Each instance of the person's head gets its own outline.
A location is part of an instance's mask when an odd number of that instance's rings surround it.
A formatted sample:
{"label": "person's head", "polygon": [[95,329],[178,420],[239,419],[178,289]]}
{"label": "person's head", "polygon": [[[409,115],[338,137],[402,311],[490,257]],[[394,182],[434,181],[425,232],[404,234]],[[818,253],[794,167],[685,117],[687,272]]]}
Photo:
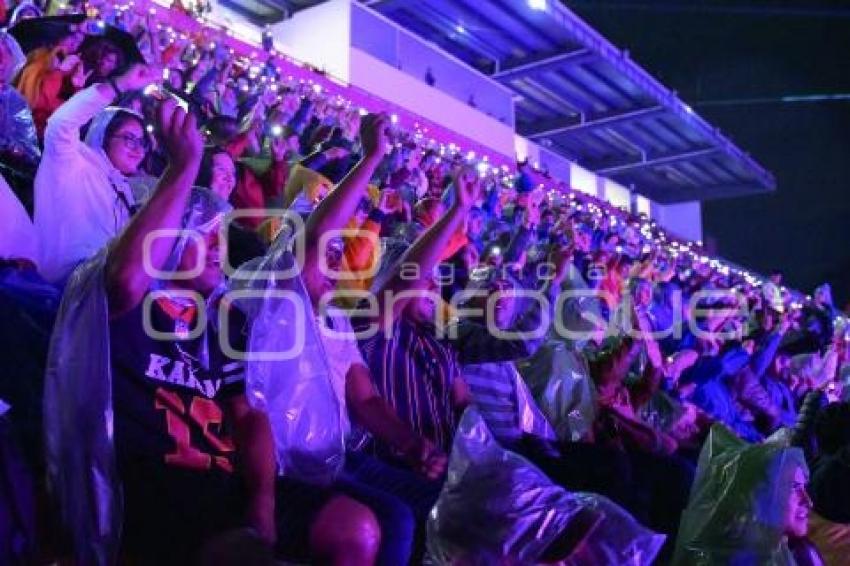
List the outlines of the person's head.
{"label": "person's head", "polygon": [[788,497],[784,519],[784,534],[791,537],[800,538],[805,537],[808,531],[808,525],[809,515],[812,508],[813,504],[806,490],[807,480],[806,472],[799,466],[795,470],[790,485],[790,490]]}
{"label": "person's head", "polygon": [[150,141],[146,133],[142,119],[138,115],[126,110],[119,110],[114,115],[106,128],[103,140],[103,149],[112,165],[121,173],[128,176],[137,173],[139,167],[145,157],[150,146]]}
{"label": "person's head", "polygon": [[482,211],[477,208],[470,209],[467,227],[467,233],[470,238],[478,238],[484,232],[484,215]]}
{"label": "person's head", "polygon": [[228,152],[222,148],[214,147],[205,150],[195,185],[208,188],[223,199],[228,200],[236,184],[236,165]]}
{"label": "person's head", "polygon": [[223,252],[220,241],[218,224],[196,232],[197,237],[188,238],[178,264],[178,271],[192,271],[201,265],[200,273],[195,277],[186,281],[184,286],[205,296],[209,296],[224,280],[222,268]]}
{"label": "person's head", "polygon": [[833,304],[831,289],[831,287],[828,283],[819,286],[815,289],[813,297],[815,303],[819,306],[832,306]]}
{"label": "person's head", "polygon": [[197,276],[184,280],[172,280],[173,285],[195,291],[206,297],[210,296],[224,280],[224,274],[221,267],[226,252],[225,243],[220,240],[220,231],[222,219],[231,208],[222,198],[205,188],[193,187],[191,194],[189,204],[183,218],[184,235],[177,241],[165,269],[185,272],[198,272]]}
{"label": "person's head", "polygon": [[769,273],[769,278],[771,282],[777,285],[781,285],[783,280],[783,272],[780,270],[774,270]]}
{"label": "person's head", "polygon": [[69,27],[67,35],[63,36],[56,44],[56,48],[66,54],[70,54],[77,53],[86,37],[85,33],[78,27],[74,25]]}
{"label": "person's head", "polygon": [[778,352],[775,357],[772,364],[772,369],[774,376],[786,380],[790,371],[790,367],[791,356],[786,352]]}
{"label": "person's head", "polygon": [[427,197],[419,201],[414,208],[414,216],[415,220],[427,228],[434,224],[445,212],[445,207],[439,199]]}
{"label": "person's head", "polygon": [[492,323],[500,330],[505,330],[509,328],[514,319],[516,303],[515,287],[510,281],[503,279],[499,279],[491,282],[488,286],[489,295],[487,301],[493,300],[493,318]]}
{"label": "person's head", "polygon": [[414,145],[407,149],[405,164],[406,167],[411,170],[416,168],[420,165],[422,157],[421,149],[418,146]]}
{"label": "person's head", "polygon": [[25,58],[16,40],[9,34],[4,31],[0,31],[0,87],[9,84],[25,62]]}
{"label": "person's head", "polygon": [[355,212],[355,225],[359,227],[366,221],[370,212],[372,208],[372,204],[368,197],[363,197],[359,203],[357,208]]}
{"label": "person's head", "polygon": [[91,80],[100,81],[108,78],[124,66],[125,60],[123,52],[110,40],[102,37],[91,39],[84,47],[80,55],[86,69],[92,73]]}
{"label": "person's head", "polygon": [[584,224],[580,224],[575,227],[574,233],[576,250],[585,253],[590,251],[592,243],[593,229]]}
{"label": "person's head", "polygon": [[439,286],[436,280],[432,278],[428,282],[425,288],[421,290],[410,300],[405,309],[404,313],[409,319],[418,324],[434,324],[436,320],[439,297]]}
{"label": "person's head", "polygon": [[652,301],[652,286],[648,280],[641,278],[635,278],[630,281],[629,288],[634,306],[639,309],[645,309],[649,307]]}

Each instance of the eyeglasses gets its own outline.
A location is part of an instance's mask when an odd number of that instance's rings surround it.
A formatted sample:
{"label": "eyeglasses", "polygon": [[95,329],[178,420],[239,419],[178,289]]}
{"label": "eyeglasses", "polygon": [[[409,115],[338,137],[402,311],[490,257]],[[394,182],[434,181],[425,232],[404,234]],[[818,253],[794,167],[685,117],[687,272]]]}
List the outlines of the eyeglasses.
{"label": "eyeglasses", "polygon": [[114,139],[118,139],[122,141],[126,149],[133,151],[133,150],[142,149],[146,152],[151,148],[150,140],[146,137],[137,137],[131,134],[124,133],[126,134],[117,134],[113,136]]}

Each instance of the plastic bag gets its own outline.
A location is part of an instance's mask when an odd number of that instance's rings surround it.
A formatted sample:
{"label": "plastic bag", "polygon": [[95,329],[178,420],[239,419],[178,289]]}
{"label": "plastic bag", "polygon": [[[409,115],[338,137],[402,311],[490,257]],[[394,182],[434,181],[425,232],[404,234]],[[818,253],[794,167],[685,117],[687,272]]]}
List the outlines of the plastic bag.
{"label": "plastic bag", "polygon": [[[278,460],[283,475],[310,483],[329,484],[335,479],[344,464],[345,440],[338,399],[333,390],[330,371],[308,295],[297,271],[293,254],[289,250],[290,240],[285,232],[274,242],[266,255],[243,265],[230,281],[234,290],[251,290],[253,298],[234,301],[252,320],[248,351],[256,358],[246,362],[246,388],[249,401],[268,414],[275,440]],[[292,273],[290,277],[275,277],[273,270]]]}
{"label": "plastic bag", "polygon": [[118,551],[122,513],[120,486],[114,459],[112,428],[112,395],[107,302],[104,284],[106,249],[76,270],[67,284],[51,340],[45,379],[44,404],[47,468],[51,488],[59,500],[62,523],[70,529],[75,557],[80,564],[114,564]]}
{"label": "plastic bag", "polygon": [[0,216],[3,220],[0,224],[0,258],[24,258],[36,263],[39,258],[38,240],[36,231],[30,218],[21,202],[2,176],[0,176]]}
{"label": "plastic bag", "polygon": [[580,512],[588,510],[596,511],[601,520],[572,555],[568,564],[651,564],[665,538],[641,527],[625,512],[603,497],[591,494],[572,494],[551,482],[543,473],[522,457],[501,448],[491,435],[479,413],[471,407],[465,412],[455,437],[446,484],[427,522],[427,546],[430,557],[436,564],[534,564]]}
{"label": "plastic bag", "polygon": [[749,444],[741,440],[725,427],[718,424],[713,426],[701,452],[689,503],[682,516],[673,565],[754,564],[793,565],[794,561],[788,549],[784,532],[784,519],[794,474],[798,468],[808,473],[802,451],[798,448],[789,448],[786,439],[773,437],[761,444]]}
{"label": "plastic bag", "polygon": [[559,440],[566,441],[581,441],[590,435],[596,414],[595,392],[587,364],[580,353],[570,349],[560,341],[551,340],[538,349],[534,356],[518,363],[517,367],[532,393],[540,409],[554,429]]}

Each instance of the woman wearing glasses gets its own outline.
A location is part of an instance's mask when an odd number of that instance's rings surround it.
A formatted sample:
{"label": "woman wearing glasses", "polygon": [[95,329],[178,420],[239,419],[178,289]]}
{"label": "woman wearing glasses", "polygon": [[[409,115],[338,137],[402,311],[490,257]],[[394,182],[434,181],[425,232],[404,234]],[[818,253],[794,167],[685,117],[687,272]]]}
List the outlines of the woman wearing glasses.
{"label": "woman wearing glasses", "polygon": [[[130,110],[107,107],[125,93],[141,89],[158,79],[155,71],[143,65],[136,65],[120,77],[88,88],[76,94],[56,111],[49,119],[45,134],[43,157],[35,179],[35,225],[41,244],[41,273],[49,281],[62,285],[78,263],[94,255],[123,228],[134,210],[135,202],[127,180],[135,175],[149,148],[143,118]],[[80,138],[80,128],[92,121],[84,141]]]}

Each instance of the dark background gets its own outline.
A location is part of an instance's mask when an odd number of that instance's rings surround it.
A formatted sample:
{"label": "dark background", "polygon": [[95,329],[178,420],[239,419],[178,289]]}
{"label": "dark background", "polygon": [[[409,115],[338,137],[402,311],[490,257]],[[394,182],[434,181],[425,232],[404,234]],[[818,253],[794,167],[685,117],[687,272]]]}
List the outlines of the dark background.
{"label": "dark background", "polygon": [[837,306],[844,307],[850,298],[850,100],[815,102],[780,102],[782,96],[841,94],[850,95],[850,2],[752,0],[748,2],[667,0],[619,2],[600,0],[563,2],[619,47],[629,49],[633,58],[668,87],[678,91],[679,96],[776,176],[777,192],[766,195],[706,202],[703,207],[704,238],[721,256],[763,273],[775,268],[783,269],[788,285],[809,293],[819,282],[830,281]]}

